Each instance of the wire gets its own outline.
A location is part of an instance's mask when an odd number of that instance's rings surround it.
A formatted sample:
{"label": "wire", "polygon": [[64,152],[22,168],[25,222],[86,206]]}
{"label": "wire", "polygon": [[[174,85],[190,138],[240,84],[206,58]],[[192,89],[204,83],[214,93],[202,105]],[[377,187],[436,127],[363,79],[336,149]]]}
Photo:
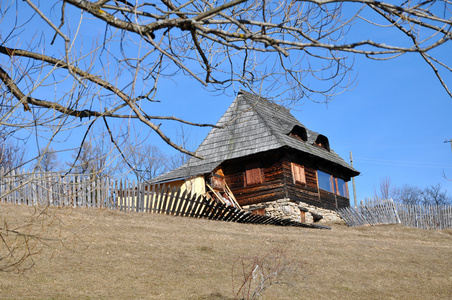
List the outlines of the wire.
{"label": "wire", "polygon": [[392,160],[377,159],[365,158],[354,158],[354,161],[366,163],[385,165],[394,165],[401,166],[418,167],[435,168],[448,169],[452,169],[452,163],[427,162],[402,161]]}

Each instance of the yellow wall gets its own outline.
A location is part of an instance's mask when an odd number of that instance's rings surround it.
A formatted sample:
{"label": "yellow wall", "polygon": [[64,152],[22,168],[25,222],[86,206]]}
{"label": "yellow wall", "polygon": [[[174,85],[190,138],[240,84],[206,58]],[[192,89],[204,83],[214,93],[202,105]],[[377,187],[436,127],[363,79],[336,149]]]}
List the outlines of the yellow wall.
{"label": "yellow wall", "polygon": [[[164,183],[166,187],[177,188],[181,190],[181,194],[185,191],[189,192],[193,195],[194,193],[199,194],[205,194],[206,190],[204,176],[200,175],[186,180],[182,180]],[[137,201],[136,190],[132,189],[127,189],[129,190],[125,190],[123,196],[118,197],[118,201],[117,205],[126,211],[133,210],[137,207]],[[144,207],[152,211],[152,210],[159,206],[160,202],[166,193],[164,194],[155,194],[151,196],[149,194],[145,194],[144,199]],[[151,203],[155,203],[152,206]]]}
{"label": "yellow wall", "polygon": [[200,194],[205,194],[206,192],[206,187],[204,178],[203,174],[198,176],[194,177],[187,180],[182,180],[165,183],[167,185],[171,185],[169,186],[180,188],[182,192],[186,190],[188,192]]}

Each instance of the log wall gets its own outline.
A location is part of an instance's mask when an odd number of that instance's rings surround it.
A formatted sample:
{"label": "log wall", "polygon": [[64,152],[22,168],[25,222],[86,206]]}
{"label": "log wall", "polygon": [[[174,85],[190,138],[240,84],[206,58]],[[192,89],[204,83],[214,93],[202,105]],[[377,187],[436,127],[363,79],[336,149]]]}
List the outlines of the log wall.
{"label": "log wall", "polygon": [[[224,164],[224,171],[226,181],[237,200],[240,205],[249,205],[251,204],[265,202],[286,197],[286,193],[283,176],[283,170],[279,153],[273,153],[275,154],[257,155],[252,158],[242,159],[236,160],[232,163]],[[256,163],[254,162],[259,162],[261,167],[263,182],[259,184],[247,185],[245,179],[246,165]]]}
{"label": "log wall", "polygon": [[[329,192],[318,189],[317,180],[318,161],[308,155],[303,155],[299,153],[293,153],[281,150],[245,158],[239,159],[223,164],[226,181],[240,205],[248,205],[271,201],[286,198],[296,201],[300,201],[308,204],[333,210],[339,208],[349,206],[349,199]],[[255,165],[260,164],[262,174],[263,182],[259,184],[249,185],[246,184],[246,165]],[[291,162],[304,166],[306,183],[294,183],[292,173]]]}

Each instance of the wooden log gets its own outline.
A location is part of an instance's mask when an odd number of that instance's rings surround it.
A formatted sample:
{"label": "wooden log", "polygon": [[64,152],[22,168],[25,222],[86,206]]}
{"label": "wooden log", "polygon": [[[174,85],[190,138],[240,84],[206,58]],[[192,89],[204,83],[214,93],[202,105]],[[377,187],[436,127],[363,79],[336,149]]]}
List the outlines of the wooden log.
{"label": "wooden log", "polygon": [[120,211],[124,211],[125,209],[125,179],[121,179],[119,183],[120,189],[120,193],[118,199],[119,197],[119,203]]}
{"label": "wooden log", "polygon": [[143,204],[141,200],[142,200],[141,194],[142,192],[142,185],[140,181],[141,180],[137,180],[137,184],[135,188],[134,189],[134,193],[137,195],[135,196],[136,202],[136,206],[135,211],[138,212],[142,212],[143,210]]}

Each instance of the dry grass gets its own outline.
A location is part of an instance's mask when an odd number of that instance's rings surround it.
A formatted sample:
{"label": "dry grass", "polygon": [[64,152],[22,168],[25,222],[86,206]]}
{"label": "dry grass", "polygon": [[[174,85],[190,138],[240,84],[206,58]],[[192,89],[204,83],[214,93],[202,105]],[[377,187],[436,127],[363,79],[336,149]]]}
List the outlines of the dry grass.
{"label": "dry grass", "polygon": [[[12,299],[20,298],[61,299],[71,298],[122,299],[139,298],[162,299],[233,299],[233,283],[236,290],[242,282],[242,262],[246,272],[250,272],[256,258],[280,256],[283,260],[282,265],[290,268],[279,279],[291,285],[273,285],[262,294],[264,299],[426,299],[452,299],[452,231],[430,231],[392,226],[350,228],[342,225],[333,225],[332,230],[323,230],[247,225],[186,218],[85,209],[50,209],[44,228],[37,224],[30,232],[39,232],[47,238],[45,246],[39,244],[34,248],[41,251],[32,257],[35,264],[30,270],[22,272],[0,272],[0,297]],[[4,204],[0,204],[0,217],[12,228],[29,220],[33,210],[27,207]],[[278,269],[277,263],[267,259],[266,264],[269,268]]]}

